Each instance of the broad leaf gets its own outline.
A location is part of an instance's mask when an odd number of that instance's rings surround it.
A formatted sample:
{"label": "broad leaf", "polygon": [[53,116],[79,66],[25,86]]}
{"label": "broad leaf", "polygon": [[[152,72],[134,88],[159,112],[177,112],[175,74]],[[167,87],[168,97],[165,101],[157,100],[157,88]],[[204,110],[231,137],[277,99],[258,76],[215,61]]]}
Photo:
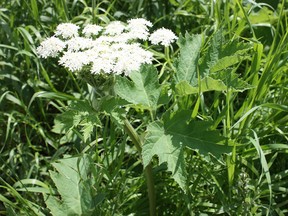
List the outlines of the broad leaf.
{"label": "broad leaf", "polygon": [[179,146],[179,144],[183,144],[188,147],[199,152],[201,154],[207,157],[209,153],[216,157],[220,157],[224,153],[229,153],[232,147],[225,145],[225,138],[221,136],[217,130],[210,130],[211,123],[206,121],[190,121],[191,111],[184,110],[176,113],[177,114],[166,115],[164,119],[164,123],[165,133],[172,135],[172,140],[175,145]]}
{"label": "broad leaf", "polygon": [[222,35],[222,31],[218,30],[212,37],[211,41],[209,42],[209,46],[206,52],[202,58],[201,57],[201,62],[199,68],[201,76],[209,76],[211,73],[225,69],[242,61],[248,58],[250,58],[250,54],[247,52],[252,48],[252,44],[241,42],[237,40],[228,41],[228,42],[224,41],[224,37]]}
{"label": "broad leaf", "polygon": [[251,23],[252,24],[266,24],[267,26],[267,23],[270,24],[276,23],[279,18],[280,17],[277,17],[276,13],[269,8],[265,6],[262,7],[258,7],[260,8],[259,11],[250,13],[249,16],[249,20]]}
{"label": "broad leaf", "polygon": [[249,58],[251,56],[247,55],[242,56],[238,55],[233,55],[231,56],[226,56],[218,60],[216,64],[211,67],[210,71],[211,73],[219,71],[224,70],[233,65],[237,64],[242,61]]}
{"label": "broad leaf", "polygon": [[126,77],[116,76],[115,91],[117,95],[134,105],[139,105],[145,109],[156,109],[159,98],[161,91],[161,87],[158,81],[158,77],[156,68],[152,65],[143,65],[139,71],[132,72],[130,75],[131,81]]}
{"label": "broad leaf", "polygon": [[225,145],[225,139],[215,130],[208,130],[212,123],[203,121],[190,121],[191,111],[179,111],[178,113],[169,115],[170,114],[165,115],[163,124],[157,121],[150,124],[147,129],[147,134],[143,146],[142,154],[144,167],[148,165],[154,155],[157,155],[159,159],[159,164],[166,162],[168,166],[168,170],[172,172],[172,176],[182,189],[184,189],[186,176],[184,156],[183,151],[185,146],[205,156],[211,154],[218,158],[224,153],[229,153],[233,149],[229,146]]}
{"label": "broad leaf", "polygon": [[248,89],[254,88],[242,79],[238,77],[238,75],[233,72],[232,69],[226,69],[228,70],[223,70],[220,72],[215,73],[211,75],[214,79],[221,80],[227,88],[235,92],[242,92]]}
{"label": "broad leaf", "polygon": [[95,208],[94,204],[95,205],[91,190],[92,184],[91,180],[88,175],[90,163],[88,157],[85,156],[81,157],[76,157],[59,160],[57,163],[52,164],[57,171],[50,171],[50,175],[58,191],[60,196],[48,195],[50,196],[45,195],[45,201],[48,207],[51,211],[52,215],[56,216],[75,215],[92,215],[93,209]]}
{"label": "broad leaf", "polygon": [[178,58],[175,62],[175,67],[177,71],[175,77],[177,83],[181,82],[182,81],[186,81],[194,86],[197,82],[197,66],[200,53],[200,51],[202,43],[202,35],[192,35],[192,36],[187,33],[186,32],[185,37],[181,36],[179,37],[178,44],[180,48],[180,54]]}
{"label": "broad leaf", "polygon": [[183,145],[178,143],[173,143],[171,135],[165,133],[165,129],[160,122],[153,122],[148,126],[146,139],[142,149],[143,163],[145,168],[149,164],[153,156],[157,155],[159,159],[159,164],[166,162],[168,167],[168,171],[172,171],[172,176],[182,189],[185,190],[186,173],[185,166],[183,151]]}
{"label": "broad leaf", "polygon": [[90,136],[93,131],[95,126],[100,126],[101,124],[100,120],[98,118],[97,112],[93,109],[88,101],[72,101],[67,110],[61,114],[56,117],[52,131],[56,133],[69,135],[73,129],[80,127],[83,135],[84,142],[88,141],[87,140]]}
{"label": "broad leaf", "polygon": [[[200,88],[201,92],[214,91],[222,91],[227,90],[227,86],[220,80],[217,80],[210,77],[204,77],[201,81],[201,86]],[[199,86],[194,87],[190,85],[185,81],[182,81],[175,86],[176,94],[180,95],[181,96],[198,93],[199,91]]]}
{"label": "broad leaf", "polygon": [[210,44],[210,45],[204,55],[200,60],[199,71],[202,77],[203,76],[208,76],[210,73],[210,68],[212,68],[217,62],[219,58],[223,42],[222,30],[218,30],[212,37]]}
{"label": "broad leaf", "polygon": [[93,107],[100,112],[104,113],[105,115],[109,115],[114,123],[121,127],[124,125],[123,121],[125,118],[126,111],[122,107],[130,103],[118,97],[112,96],[108,95],[110,96],[105,96],[103,97],[98,100],[93,101]]}
{"label": "broad leaf", "polygon": [[219,57],[218,61],[214,62],[216,63],[210,67],[210,73],[211,73],[225,69],[226,69],[231,66],[237,64],[243,60],[251,58],[251,56],[249,52],[248,51],[254,47],[252,45],[248,43],[240,42],[238,40],[234,40],[230,42],[221,47],[221,52],[219,53]]}
{"label": "broad leaf", "polygon": [[229,89],[235,92],[242,92],[253,87],[246,82],[239,78],[236,74],[231,71],[233,70],[227,70],[219,72],[218,72],[209,76],[202,78],[200,82],[201,86],[197,85],[198,86],[191,86],[188,82],[184,81],[181,82],[175,85],[175,91],[177,95],[181,96],[198,93],[199,91],[203,92],[212,91],[226,91]]}

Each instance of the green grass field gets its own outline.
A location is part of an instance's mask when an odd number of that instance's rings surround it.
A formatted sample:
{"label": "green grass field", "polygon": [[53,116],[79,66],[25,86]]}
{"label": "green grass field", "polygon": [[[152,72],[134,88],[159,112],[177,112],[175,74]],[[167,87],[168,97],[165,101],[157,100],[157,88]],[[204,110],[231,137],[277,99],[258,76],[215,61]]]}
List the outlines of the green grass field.
{"label": "green grass field", "polygon": [[[210,0],[1,0],[0,7],[0,215],[139,215],[278,215],[283,216],[288,214],[288,146],[288,1]],[[152,52],[154,56],[152,64],[147,64],[127,76],[101,73],[95,75],[84,69],[75,73],[59,65],[57,58],[40,58],[36,49],[45,38],[51,37],[60,23],[74,23],[82,28],[88,24],[105,26],[114,21],[126,22],[134,18],[144,18],[152,22],[151,32],[163,27],[170,29],[177,35],[178,41],[167,47],[152,45],[146,41],[142,43],[143,48]]]}

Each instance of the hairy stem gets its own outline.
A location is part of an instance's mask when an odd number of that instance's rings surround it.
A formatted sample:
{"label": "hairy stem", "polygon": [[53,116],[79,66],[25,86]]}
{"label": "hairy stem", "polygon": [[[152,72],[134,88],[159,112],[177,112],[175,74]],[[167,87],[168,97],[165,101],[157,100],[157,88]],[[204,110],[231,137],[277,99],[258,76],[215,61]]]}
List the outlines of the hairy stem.
{"label": "hairy stem", "polygon": [[[152,164],[150,163],[145,167],[144,172],[145,173],[147,180],[147,185],[149,202],[149,206],[150,216],[156,216],[156,197],[154,183],[152,169]],[[128,135],[137,149],[140,155],[141,155],[142,149],[142,144],[141,140],[139,136],[128,120],[126,119],[124,122],[124,127],[125,131]]]}

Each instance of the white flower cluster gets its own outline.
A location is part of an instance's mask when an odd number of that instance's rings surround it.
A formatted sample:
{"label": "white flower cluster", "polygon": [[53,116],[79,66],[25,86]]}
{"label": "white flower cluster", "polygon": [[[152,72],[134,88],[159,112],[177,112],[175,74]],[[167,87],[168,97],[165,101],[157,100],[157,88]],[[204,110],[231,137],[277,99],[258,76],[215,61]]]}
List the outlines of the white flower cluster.
{"label": "white flower cluster", "polygon": [[44,40],[37,49],[38,55],[43,58],[60,56],[59,64],[67,68],[72,71],[79,71],[85,66],[90,66],[91,73],[96,74],[103,72],[108,73],[123,74],[127,75],[133,71],[138,70],[142,64],[146,63],[151,64],[153,55],[150,51],[143,49],[138,41],[141,40],[150,40],[152,44],[168,46],[177,39],[174,33],[170,30],[163,28],[156,30],[154,33],[150,34],[148,28],[152,26],[152,23],[142,18],[130,19],[127,24],[117,21],[111,22],[105,27],[88,24],[79,35],[79,28],[77,25],[70,23],[64,23],[57,26],[55,35]]}

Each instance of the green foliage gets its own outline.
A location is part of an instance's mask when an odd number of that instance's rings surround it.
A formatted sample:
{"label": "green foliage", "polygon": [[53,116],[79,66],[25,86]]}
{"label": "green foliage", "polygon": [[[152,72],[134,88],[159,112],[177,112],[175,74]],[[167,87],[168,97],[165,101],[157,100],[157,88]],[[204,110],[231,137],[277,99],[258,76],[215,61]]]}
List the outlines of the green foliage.
{"label": "green foliage", "polygon": [[[233,65],[241,63],[244,60],[250,57],[249,51],[252,45],[234,40],[224,45],[224,40],[222,35],[222,31],[218,31],[213,36],[210,44],[209,42],[207,51],[201,59],[201,63],[198,70],[197,63],[199,61],[201,49],[201,35],[192,35],[186,34],[184,38],[180,36],[179,42],[180,50],[180,54],[175,64],[175,67],[177,71],[175,78],[176,82],[175,89],[178,95],[183,96],[200,92],[215,91],[224,91],[230,89],[234,91],[243,91],[253,87],[238,77],[232,69],[230,69]],[[192,49],[195,52],[191,52]],[[191,62],[188,65],[187,62]]]}
{"label": "green foliage", "polygon": [[[87,101],[72,101],[67,110],[56,118],[55,121],[52,131],[55,133],[61,134],[65,134],[63,138],[62,137],[63,142],[65,142],[67,137],[69,137],[73,136],[73,132],[78,129],[80,128],[81,136],[81,137],[85,143],[86,142],[93,132],[95,126],[101,126],[101,123],[96,112]],[[60,143],[62,143],[61,140]]]}
{"label": "green foliage", "polygon": [[89,173],[91,172],[91,160],[88,156],[84,155],[85,156],[62,159],[52,164],[52,165],[58,172],[50,171],[50,175],[59,193],[57,196],[53,195],[45,195],[44,199],[47,206],[51,211],[52,215],[92,215],[95,208],[101,199],[99,200],[100,197],[95,196],[95,191],[92,191],[91,189],[93,185],[93,179]]}
{"label": "green foliage", "polygon": [[178,58],[175,63],[175,66],[177,70],[176,76],[175,78],[177,83],[181,82],[182,81],[186,81],[190,84],[195,86],[198,80],[197,69],[197,64],[199,59],[200,51],[202,43],[202,35],[198,35],[190,36],[187,32],[184,39],[183,35],[179,37],[178,44],[181,50]]}
{"label": "green foliage", "polygon": [[[0,189],[0,215],[148,215],[149,203],[143,168],[152,168],[156,193],[156,212],[162,215],[287,215],[288,165],[287,161],[288,125],[287,28],[287,1],[220,1],[186,0],[182,1],[118,0],[109,1],[83,0],[22,0],[1,0],[0,5]],[[126,21],[136,17],[144,17],[153,22],[155,28],[168,27],[180,36],[177,44],[163,50],[146,46],[155,53],[154,65],[144,65],[139,72],[132,73],[130,77],[117,76],[110,79],[84,74],[76,75],[57,67],[54,59],[40,60],[35,51],[43,37],[50,36],[59,23],[70,22],[82,25],[90,23],[101,24],[116,20]],[[129,122],[133,133],[128,134],[124,122]],[[135,142],[140,144],[141,155],[134,146]],[[86,85],[91,76],[95,82]]]}
{"label": "green foliage", "polygon": [[158,82],[157,72],[155,68],[151,65],[145,65],[141,67],[139,72],[131,73],[129,77],[131,78],[132,82],[125,77],[117,76],[115,86],[115,93],[122,98],[135,105],[141,105],[142,108],[150,110],[156,110],[161,91],[161,87]]}
{"label": "green foliage", "polygon": [[210,131],[209,128],[210,124],[207,122],[191,121],[190,117],[192,113],[189,111],[181,111],[169,115],[168,113],[164,118],[163,123],[159,122],[153,122],[148,126],[147,133],[143,147],[143,151],[142,154],[144,167],[148,165],[155,154],[159,157],[159,164],[164,162],[168,164],[168,170],[172,172],[173,177],[184,191],[187,177],[187,174],[185,166],[184,153],[184,148],[187,147],[198,152],[202,155],[207,156],[211,154],[216,157],[221,157],[221,154],[231,152],[231,148],[229,146],[225,146],[225,140],[215,131]]}

